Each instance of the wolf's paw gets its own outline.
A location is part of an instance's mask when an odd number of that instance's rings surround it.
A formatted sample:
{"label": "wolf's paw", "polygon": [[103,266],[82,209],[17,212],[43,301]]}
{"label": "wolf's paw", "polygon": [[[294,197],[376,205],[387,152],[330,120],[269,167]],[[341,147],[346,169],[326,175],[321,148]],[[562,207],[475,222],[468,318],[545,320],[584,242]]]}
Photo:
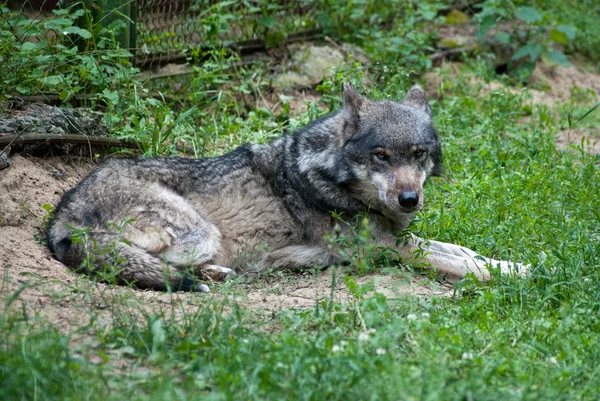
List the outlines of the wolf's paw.
{"label": "wolf's paw", "polygon": [[206,264],[202,266],[202,274],[207,278],[213,281],[222,281],[228,278],[231,278],[235,276],[235,273],[232,269],[216,265]]}
{"label": "wolf's paw", "polygon": [[493,260],[493,259],[487,263],[493,268],[499,268],[502,275],[514,275],[523,277],[529,274],[531,268],[531,264],[523,264],[514,262]]}
{"label": "wolf's paw", "polygon": [[210,293],[211,291],[209,287],[206,284],[198,283],[191,289],[195,292],[204,293]]}

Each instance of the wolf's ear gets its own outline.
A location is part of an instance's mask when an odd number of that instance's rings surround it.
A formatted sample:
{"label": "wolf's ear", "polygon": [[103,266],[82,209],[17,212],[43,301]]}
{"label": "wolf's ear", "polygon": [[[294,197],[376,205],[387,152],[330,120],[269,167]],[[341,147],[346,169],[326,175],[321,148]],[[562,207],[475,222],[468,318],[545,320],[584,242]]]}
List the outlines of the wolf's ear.
{"label": "wolf's ear", "polygon": [[342,114],[342,118],[338,136],[338,144],[341,146],[349,140],[357,132],[362,113],[371,102],[369,99],[362,95],[353,87],[348,83],[344,83],[343,88],[344,108]]}
{"label": "wolf's ear", "polygon": [[359,93],[350,83],[344,82],[343,86],[344,108],[347,111],[353,116],[358,116],[359,112],[369,103],[370,103],[369,99]]}
{"label": "wolf's ear", "polygon": [[432,111],[431,107],[427,101],[427,97],[424,91],[419,85],[415,85],[409,90],[402,101],[402,104],[425,112],[429,115],[432,116]]}

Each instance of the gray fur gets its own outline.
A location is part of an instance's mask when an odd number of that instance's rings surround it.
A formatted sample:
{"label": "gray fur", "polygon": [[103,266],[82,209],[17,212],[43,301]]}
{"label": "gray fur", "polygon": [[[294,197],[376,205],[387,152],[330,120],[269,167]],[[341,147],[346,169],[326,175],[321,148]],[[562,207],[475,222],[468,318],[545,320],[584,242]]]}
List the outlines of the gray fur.
{"label": "gray fur", "polygon": [[[402,258],[431,266],[448,278],[459,279],[472,272],[482,279],[490,278],[486,263],[476,259],[473,251],[454,245],[412,238],[406,244],[396,245],[398,231],[406,229],[423,204],[423,186],[428,177],[441,174],[442,156],[440,143],[432,124],[431,109],[421,88],[414,86],[401,103],[386,101],[371,101],[346,84],[344,88],[344,109],[315,122],[299,131],[266,145],[245,145],[223,156],[198,160],[178,158],[162,159],[109,159],[63,197],[48,230],[49,246],[56,258],[78,270],[85,257],[83,246],[72,241],[73,228],[82,229],[88,227],[98,249],[114,248],[123,260],[119,262],[119,280],[143,287],[158,289],[172,288],[203,291],[207,287],[196,284],[193,277],[220,280],[232,270],[242,274],[256,273],[269,268],[289,268],[325,266],[339,262],[324,234],[332,231],[336,222],[331,216],[332,211],[351,219],[368,213],[379,245],[396,248]],[[108,255],[100,253],[94,260],[91,273],[110,261]],[[124,226],[120,235],[106,223],[122,221],[127,218],[136,220]],[[498,264],[504,274],[514,270],[509,262],[488,261]],[[522,273],[527,267],[517,265]],[[425,247],[425,254],[416,251]]]}

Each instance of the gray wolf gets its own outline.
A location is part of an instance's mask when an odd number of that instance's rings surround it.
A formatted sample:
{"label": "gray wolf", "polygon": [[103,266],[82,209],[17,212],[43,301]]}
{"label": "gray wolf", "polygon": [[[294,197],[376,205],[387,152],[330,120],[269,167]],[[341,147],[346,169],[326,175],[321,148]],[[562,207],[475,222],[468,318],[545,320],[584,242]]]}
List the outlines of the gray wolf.
{"label": "gray wolf", "polygon": [[[410,234],[399,241],[396,233],[407,229],[416,213],[422,208],[424,199],[423,185],[429,177],[439,175],[442,168],[442,151],[432,120],[432,111],[423,90],[417,86],[412,88],[401,102],[370,100],[345,83],[343,109],[321,119],[290,135],[285,135],[267,145],[246,145],[222,156],[202,159],[170,158],[109,158],[74,188],[65,193],[47,230],[49,247],[57,259],[78,270],[91,248],[73,238],[74,231],[85,229],[96,250],[110,248],[117,252],[118,280],[144,288],[207,291],[208,287],[194,278],[221,280],[233,272],[249,274],[271,269],[292,269],[306,267],[321,267],[343,262],[325,237],[337,224],[332,212],[350,219],[367,216],[377,246],[392,248],[401,259],[431,268],[450,280],[462,279],[470,272],[482,281],[490,278],[490,265],[503,273],[525,273],[527,266],[481,257],[465,247],[434,241],[426,241]],[[112,253],[102,252],[82,268],[90,272],[100,270]],[[112,222],[118,222],[130,219],[119,231]]]}

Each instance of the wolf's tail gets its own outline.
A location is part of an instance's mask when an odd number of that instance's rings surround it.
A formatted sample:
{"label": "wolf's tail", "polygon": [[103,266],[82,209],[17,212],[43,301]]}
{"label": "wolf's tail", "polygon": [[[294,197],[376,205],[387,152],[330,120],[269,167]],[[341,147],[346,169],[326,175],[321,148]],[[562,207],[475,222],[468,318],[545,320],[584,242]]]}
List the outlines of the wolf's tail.
{"label": "wolf's tail", "polygon": [[186,271],[181,267],[168,263],[155,254],[119,238],[116,234],[102,231],[90,232],[73,239],[73,231],[67,228],[61,229],[56,225],[50,225],[47,236],[49,248],[56,258],[76,271],[98,276],[103,281],[115,281],[121,284],[130,284],[140,288],[146,288],[164,291],[168,289],[175,291],[191,291],[206,292],[209,287],[198,282],[190,272]]}

